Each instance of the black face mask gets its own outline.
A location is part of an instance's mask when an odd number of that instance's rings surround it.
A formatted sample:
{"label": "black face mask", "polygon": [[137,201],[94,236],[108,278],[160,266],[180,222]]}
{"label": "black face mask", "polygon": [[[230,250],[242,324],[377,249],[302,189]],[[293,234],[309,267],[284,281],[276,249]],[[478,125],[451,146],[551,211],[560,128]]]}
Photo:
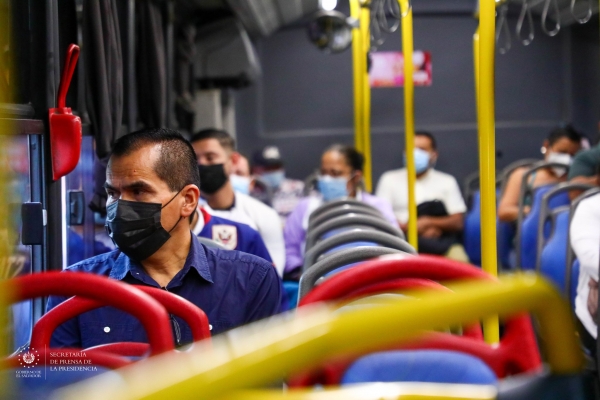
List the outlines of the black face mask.
{"label": "black face mask", "polygon": [[161,248],[167,240],[171,237],[170,233],[177,225],[181,219],[181,217],[168,233],[161,225],[161,210],[177,197],[179,191],[164,207],[159,203],[151,203],[119,200],[107,206],[107,214],[105,227],[109,236],[120,250],[132,259],[139,262],[149,257]]}
{"label": "black face mask", "polygon": [[200,177],[200,188],[201,192],[208,194],[212,194],[222,188],[226,183],[228,179],[225,173],[224,168],[224,164],[217,164],[215,165],[198,165]]}

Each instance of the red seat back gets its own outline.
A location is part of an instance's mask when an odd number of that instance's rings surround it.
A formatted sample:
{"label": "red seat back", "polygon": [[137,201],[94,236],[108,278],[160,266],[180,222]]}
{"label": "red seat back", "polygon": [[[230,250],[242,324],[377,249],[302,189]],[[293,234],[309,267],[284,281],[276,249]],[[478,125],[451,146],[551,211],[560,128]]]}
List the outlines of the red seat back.
{"label": "red seat back", "polygon": [[[50,347],[51,336],[56,328],[70,319],[85,312],[104,306],[102,302],[87,299],[76,296],[65,301],[45,314],[35,325],[32,333],[31,346],[37,349]],[[164,290],[147,286],[133,286],[150,295],[162,305],[170,313],[181,317],[190,327],[194,341],[210,338],[210,330],[207,316],[202,310],[184,298]],[[126,356],[143,356],[150,347],[143,343],[112,343],[105,345],[97,346],[92,349],[112,352]]]}
{"label": "red seat back", "polygon": [[47,273],[33,274],[0,282],[0,291],[10,293],[9,302],[16,302],[39,297],[52,295],[65,296],[79,296],[99,302],[104,305],[115,307],[131,314],[139,320],[146,331],[150,345],[152,355],[159,354],[174,349],[173,339],[169,316],[164,307],[149,295],[133,286],[101,276],[87,273],[74,273],[49,272]]}
{"label": "red seat back", "polygon": [[[299,306],[317,302],[366,295],[412,284],[422,288],[428,287],[432,289],[436,286],[423,282],[429,280],[443,282],[461,279],[475,279],[494,280],[492,276],[470,265],[434,256],[400,257],[392,255],[369,261],[337,274],[333,276],[314,289],[301,300]],[[389,350],[402,349],[434,349],[459,351],[476,356],[482,360],[500,377],[535,370],[541,367],[541,359],[531,322],[527,315],[520,315],[506,321],[504,334],[498,346],[490,346],[477,337],[459,336],[432,332],[407,344],[392,346]],[[349,365],[362,354],[354,354],[344,358],[333,360],[319,369],[296,375],[289,382],[290,386],[297,387],[319,384],[330,385],[337,385]]]}

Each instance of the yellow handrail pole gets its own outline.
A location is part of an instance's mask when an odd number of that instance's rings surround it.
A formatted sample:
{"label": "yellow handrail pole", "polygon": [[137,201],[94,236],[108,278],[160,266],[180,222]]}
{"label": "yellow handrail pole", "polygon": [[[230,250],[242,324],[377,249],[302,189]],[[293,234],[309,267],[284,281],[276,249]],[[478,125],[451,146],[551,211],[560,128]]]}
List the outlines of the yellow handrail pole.
{"label": "yellow handrail pole", "polygon": [[[9,169],[9,154],[8,147],[16,129],[9,115],[5,115],[3,111],[0,111],[0,148],[2,148],[0,160],[0,196],[0,279],[5,279],[9,277],[11,272],[9,258],[12,248],[11,243],[15,243],[15,233],[8,222],[9,191],[6,185],[10,182]],[[7,304],[11,294],[3,290],[0,294],[0,328],[3,332],[0,336],[0,357],[4,357],[11,352],[10,333],[9,317]],[[16,71],[13,63],[17,60],[13,59],[14,51],[9,51],[7,59],[3,60],[2,79],[9,83],[8,90],[0,90],[0,103],[15,103],[14,92],[18,77],[11,72]],[[12,29],[12,15],[6,6],[1,6],[0,11],[0,20],[7,21],[9,26],[0,30],[0,43],[16,46],[16,42],[11,37]],[[0,398],[10,397],[12,391],[13,379],[16,374],[0,373]]]}
{"label": "yellow handrail pole", "polygon": [[[480,181],[481,201],[481,228],[482,266],[483,270],[497,277],[496,185],[495,172],[495,104],[494,100],[495,92],[494,82],[495,76],[495,14],[496,2],[492,0],[480,0],[480,14],[478,62],[476,84],[478,91],[477,99],[478,101]],[[497,318],[491,318],[484,321],[484,335],[487,343],[497,343],[499,339],[499,326]]]}
{"label": "yellow handrail pole", "polygon": [[521,273],[501,278],[499,282],[467,282],[453,286],[454,293],[439,292],[424,294],[418,299],[401,300],[385,305],[341,313],[334,313],[322,306],[299,309],[294,318],[284,315],[247,326],[213,338],[212,344],[198,342],[189,351],[163,354],[61,390],[55,397],[65,400],[91,400],[108,398],[119,400],[176,398],[181,399],[214,399],[240,389],[251,388],[269,384],[288,374],[316,365],[339,355],[384,348],[406,341],[427,330],[468,323],[495,313],[505,316],[531,310],[539,321],[541,341],[552,374],[565,375],[581,373],[584,363],[569,306],[559,293],[546,281],[534,274]]}
{"label": "yellow handrail pole", "polygon": [[[363,97],[362,93],[363,89],[361,62],[363,53],[362,46],[362,36],[361,31],[364,27],[360,26],[361,27],[352,29],[352,50],[353,72],[353,84],[354,106],[354,141],[356,149],[362,152],[363,144],[363,138],[362,134],[363,130]],[[360,23],[361,9],[359,0],[349,0],[350,4],[351,17]]]}
{"label": "yellow handrail pole", "polygon": [[476,105],[476,109],[477,127],[479,133],[481,129],[480,120],[481,122],[480,115],[479,92],[479,82],[480,78],[479,63],[479,27],[478,27],[473,37],[474,69],[475,96]]}
{"label": "yellow handrail pole", "polygon": [[362,40],[362,47],[361,62],[363,82],[363,90],[362,94],[363,98],[363,111],[362,152],[364,156],[363,178],[366,190],[372,192],[372,165],[371,142],[371,90],[368,71],[368,55],[370,48],[370,9],[369,2],[366,2],[361,9],[361,17],[360,21]]}
{"label": "yellow handrail pole", "polygon": [[414,75],[413,54],[414,50],[413,37],[413,27],[412,8],[409,3],[409,0],[399,0],[402,16],[402,47],[404,62],[404,104],[406,165],[408,181],[408,209],[409,213],[408,228],[408,235],[409,243],[418,251],[417,213],[416,196],[415,192],[416,184],[416,171],[414,157],[414,140],[415,132],[414,109]]}

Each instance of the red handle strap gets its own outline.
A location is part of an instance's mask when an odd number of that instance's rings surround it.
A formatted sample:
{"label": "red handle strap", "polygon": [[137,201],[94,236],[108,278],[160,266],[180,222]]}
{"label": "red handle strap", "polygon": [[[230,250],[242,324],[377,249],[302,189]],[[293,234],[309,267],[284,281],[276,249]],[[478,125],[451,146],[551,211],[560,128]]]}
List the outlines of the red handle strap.
{"label": "red handle strap", "polygon": [[80,50],[79,46],[72,44],[70,44],[66,54],[65,63],[62,74],[61,80],[59,84],[58,94],[57,99],[57,108],[66,108],[66,97],[79,56]]}

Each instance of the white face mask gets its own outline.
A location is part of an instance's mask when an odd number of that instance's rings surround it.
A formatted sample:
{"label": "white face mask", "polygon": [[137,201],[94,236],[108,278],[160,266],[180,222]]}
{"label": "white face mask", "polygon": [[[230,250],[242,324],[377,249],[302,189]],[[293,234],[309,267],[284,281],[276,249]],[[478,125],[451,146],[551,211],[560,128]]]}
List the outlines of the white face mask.
{"label": "white face mask", "polygon": [[[550,151],[546,157],[546,161],[550,163],[558,163],[567,165],[571,165],[572,161],[572,156],[566,153],[562,153],[554,152]],[[551,167],[553,173],[558,177],[564,176],[567,172],[567,168],[555,167]]]}

